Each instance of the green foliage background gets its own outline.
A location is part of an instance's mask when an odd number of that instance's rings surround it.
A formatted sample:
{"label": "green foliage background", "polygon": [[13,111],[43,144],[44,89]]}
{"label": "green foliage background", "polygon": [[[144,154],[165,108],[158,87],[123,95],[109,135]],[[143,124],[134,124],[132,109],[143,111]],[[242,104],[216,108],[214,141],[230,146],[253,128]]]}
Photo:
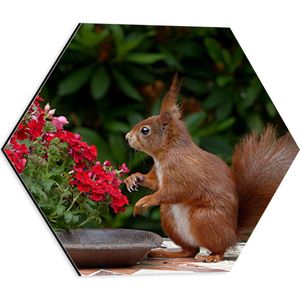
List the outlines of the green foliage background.
{"label": "green foliage background", "polygon": [[[57,115],[65,115],[71,123],[69,129],[82,135],[84,140],[98,147],[100,161],[110,160],[116,167],[125,161],[133,173],[137,171],[146,172],[151,168],[152,159],[140,153],[136,153],[127,146],[124,136],[133,125],[150,115],[158,113],[162,98],[176,72],[184,78],[180,96],[180,101],[186,123],[195,142],[204,149],[216,154],[229,163],[234,146],[242,135],[250,131],[261,131],[267,122],[274,123],[283,132],[286,128],[262,85],[230,29],[226,28],[208,28],[156,26],[104,25],[82,24],[40,93],[57,110]],[[136,218],[132,218],[132,208],[134,203],[149,191],[142,189],[130,195],[124,188],[124,193],[128,195],[131,205],[127,207],[126,212],[110,218],[107,222],[106,226],[134,228],[151,230],[162,234],[159,221],[159,208],[153,208]]]}

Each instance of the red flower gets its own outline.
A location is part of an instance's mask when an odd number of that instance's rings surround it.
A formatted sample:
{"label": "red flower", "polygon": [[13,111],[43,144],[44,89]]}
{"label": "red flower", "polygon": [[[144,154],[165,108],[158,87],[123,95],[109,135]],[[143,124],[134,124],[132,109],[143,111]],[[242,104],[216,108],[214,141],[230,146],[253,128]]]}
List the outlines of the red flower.
{"label": "red flower", "polygon": [[125,196],[120,193],[121,194],[117,197],[114,197],[110,205],[115,213],[121,212],[125,210],[123,206],[128,204],[128,200],[126,196]]}
{"label": "red flower", "polygon": [[90,192],[91,189],[89,185],[86,185],[79,183],[77,187],[80,192]]}
{"label": "red flower", "polygon": [[[128,199],[122,193],[119,187],[121,183],[120,176],[129,171],[125,163],[121,165],[119,170],[114,169],[109,161],[106,161],[102,164],[96,161],[98,153],[96,146],[88,144],[81,140],[81,135],[67,131],[62,128],[68,123],[67,119],[63,116],[55,117],[54,115],[55,109],[50,110],[50,105],[46,105],[43,110],[40,106],[40,102],[44,100],[39,96],[37,96],[30,108],[6,147],[5,152],[19,173],[23,173],[29,154],[29,150],[25,144],[20,142],[27,139],[32,140],[30,151],[34,150],[35,141],[38,137],[42,137],[42,142],[43,146],[48,147],[50,142],[55,138],[59,138],[61,142],[67,143],[67,151],[74,161],[73,171],[69,172],[70,176],[69,182],[72,186],[92,200],[97,202],[111,199],[109,204],[115,213],[119,212],[124,210],[124,205],[128,204]],[[51,122],[55,126],[55,130],[51,132],[45,132],[45,128],[46,120]],[[47,160],[47,153],[43,157]]]}
{"label": "red flower", "polygon": [[28,154],[28,149],[26,145],[24,144],[19,144],[14,136],[13,136],[10,142],[10,146],[11,145],[13,150],[18,153],[23,154],[21,155]]}
{"label": "red flower", "polygon": [[26,164],[26,160],[23,156],[16,152],[8,149],[5,149],[5,153],[6,153],[9,159],[12,163],[16,169],[18,173],[22,173],[24,170]]}
{"label": "red flower", "polygon": [[79,162],[73,167],[74,171],[83,171],[83,170],[87,165],[88,164],[84,161],[81,161]]}
{"label": "red flower", "polygon": [[101,162],[96,162],[96,164],[92,167],[91,171],[97,176],[102,176],[106,173],[105,172],[103,168],[100,163]]}
{"label": "red flower", "polygon": [[104,199],[104,194],[102,193],[92,193],[90,197],[90,199],[97,202],[99,201],[103,201],[105,198]]}
{"label": "red flower", "polygon": [[15,135],[15,137],[19,140],[24,140],[28,138],[28,128],[21,123],[20,123],[14,135]]}
{"label": "red flower", "polygon": [[42,102],[45,100],[43,98],[38,95],[37,95],[34,101],[36,105],[38,102]]}
{"label": "red flower", "polygon": [[119,188],[121,181],[117,176],[117,172],[113,171],[106,171],[103,167],[100,162],[96,162],[96,163],[89,166],[85,165],[84,168],[77,168],[77,164],[74,168],[75,173],[73,175],[70,184],[77,186],[78,190],[82,192],[87,194],[90,199],[97,202],[105,200],[105,195],[109,195],[111,199],[110,204],[111,207],[115,213],[119,212],[124,210],[123,206],[128,204],[128,200],[126,196],[124,196]]}
{"label": "red flower", "polygon": [[97,156],[97,149],[94,145],[90,146],[86,143],[82,141],[80,135],[76,134],[63,130],[62,130],[57,133],[57,137],[58,137],[69,145],[69,151],[70,155],[74,158],[75,163],[79,163],[84,160],[91,162],[95,160]]}
{"label": "red flower", "polygon": [[43,136],[43,138],[47,143],[48,144],[56,137],[57,137],[56,133],[48,132],[49,133],[45,133]]}
{"label": "red flower", "polygon": [[97,155],[98,155],[96,146],[94,145],[92,145],[84,149],[84,154],[83,154],[86,159],[90,161],[94,161],[96,159]]}
{"label": "red flower", "polygon": [[41,126],[39,122],[35,120],[30,120],[32,121],[28,122],[27,127],[29,131],[30,138],[31,140],[35,140],[37,138],[42,135],[43,130],[43,126]]}
{"label": "red flower", "polygon": [[16,169],[18,173],[22,173],[23,172],[26,165],[27,160],[25,158],[28,153],[28,149],[26,145],[18,143],[15,136],[14,135],[8,145],[9,149],[5,149],[5,152],[12,163]]}

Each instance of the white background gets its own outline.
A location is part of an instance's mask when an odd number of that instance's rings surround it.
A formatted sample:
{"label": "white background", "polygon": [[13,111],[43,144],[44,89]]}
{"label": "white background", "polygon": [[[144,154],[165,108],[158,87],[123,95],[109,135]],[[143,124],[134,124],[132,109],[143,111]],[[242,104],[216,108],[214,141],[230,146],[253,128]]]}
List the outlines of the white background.
{"label": "white background", "polygon": [[[155,24],[222,26],[231,27],[246,54],[296,140],[300,145],[299,104],[299,72],[300,68],[299,11],[296,5],[297,1],[187,1],[81,1],[26,1],[0,2],[0,97],[1,101],[0,118],[0,142],[2,146],[74,29],[79,22]],[[1,188],[0,221],[1,238],[0,247],[1,299],[14,299],[28,297],[32,299],[63,299],[122,298],[127,297],[139,299],[204,298],[247,299],[281,297],[288,299],[300,298],[299,279],[300,263],[299,257],[300,199],[299,195],[300,157],[297,158],[235,266],[231,274],[209,274],[186,276],[115,277],[81,278],[77,275],[16,176],[1,152],[0,159],[0,184]]]}

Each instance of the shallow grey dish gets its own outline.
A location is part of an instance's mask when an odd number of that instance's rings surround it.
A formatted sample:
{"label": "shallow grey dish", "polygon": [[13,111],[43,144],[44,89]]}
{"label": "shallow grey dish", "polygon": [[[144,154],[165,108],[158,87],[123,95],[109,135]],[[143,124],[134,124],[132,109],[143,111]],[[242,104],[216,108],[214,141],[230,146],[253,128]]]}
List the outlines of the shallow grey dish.
{"label": "shallow grey dish", "polygon": [[58,237],[65,248],[78,268],[97,267],[123,267],[133,265],[145,257],[149,252],[153,248],[159,247],[163,242],[161,237],[157,234],[147,231],[127,229],[76,229],[57,233]]}

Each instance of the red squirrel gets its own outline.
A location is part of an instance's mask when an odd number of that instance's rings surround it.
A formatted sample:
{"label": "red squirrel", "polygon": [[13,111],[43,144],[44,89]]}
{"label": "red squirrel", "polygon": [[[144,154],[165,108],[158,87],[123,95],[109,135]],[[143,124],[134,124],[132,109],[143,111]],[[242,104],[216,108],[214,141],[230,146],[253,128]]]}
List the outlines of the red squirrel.
{"label": "red squirrel", "polygon": [[[130,132],[125,135],[130,146],[151,156],[155,164],[148,174],[134,173],[124,180],[129,192],[141,186],[151,189],[155,192],[142,198],[134,205],[134,216],[144,209],[153,206],[160,205],[161,224],[166,234],[183,249],[177,252],[164,249],[153,249],[148,256],[169,258],[182,257],[193,257],[202,262],[216,262],[222,260],[226,249],[233,246],[240,240],[247,238],[254,228],[298,152],[298,148],[289,133],[277,139],[275,129],[270,125],[259,135],[254,133],[243,138],[241,143],[237,145],[233,153],[232,166],[230,167],[220,158],[199,148],[193,141],[181,117],[180,109],[176,104],[180,85],[176,75],[169,90],[163,98],[160,114],[148,118],[135,125]],[[211,255],[199,255],[199,247],[204,247],[211,251]]]}

